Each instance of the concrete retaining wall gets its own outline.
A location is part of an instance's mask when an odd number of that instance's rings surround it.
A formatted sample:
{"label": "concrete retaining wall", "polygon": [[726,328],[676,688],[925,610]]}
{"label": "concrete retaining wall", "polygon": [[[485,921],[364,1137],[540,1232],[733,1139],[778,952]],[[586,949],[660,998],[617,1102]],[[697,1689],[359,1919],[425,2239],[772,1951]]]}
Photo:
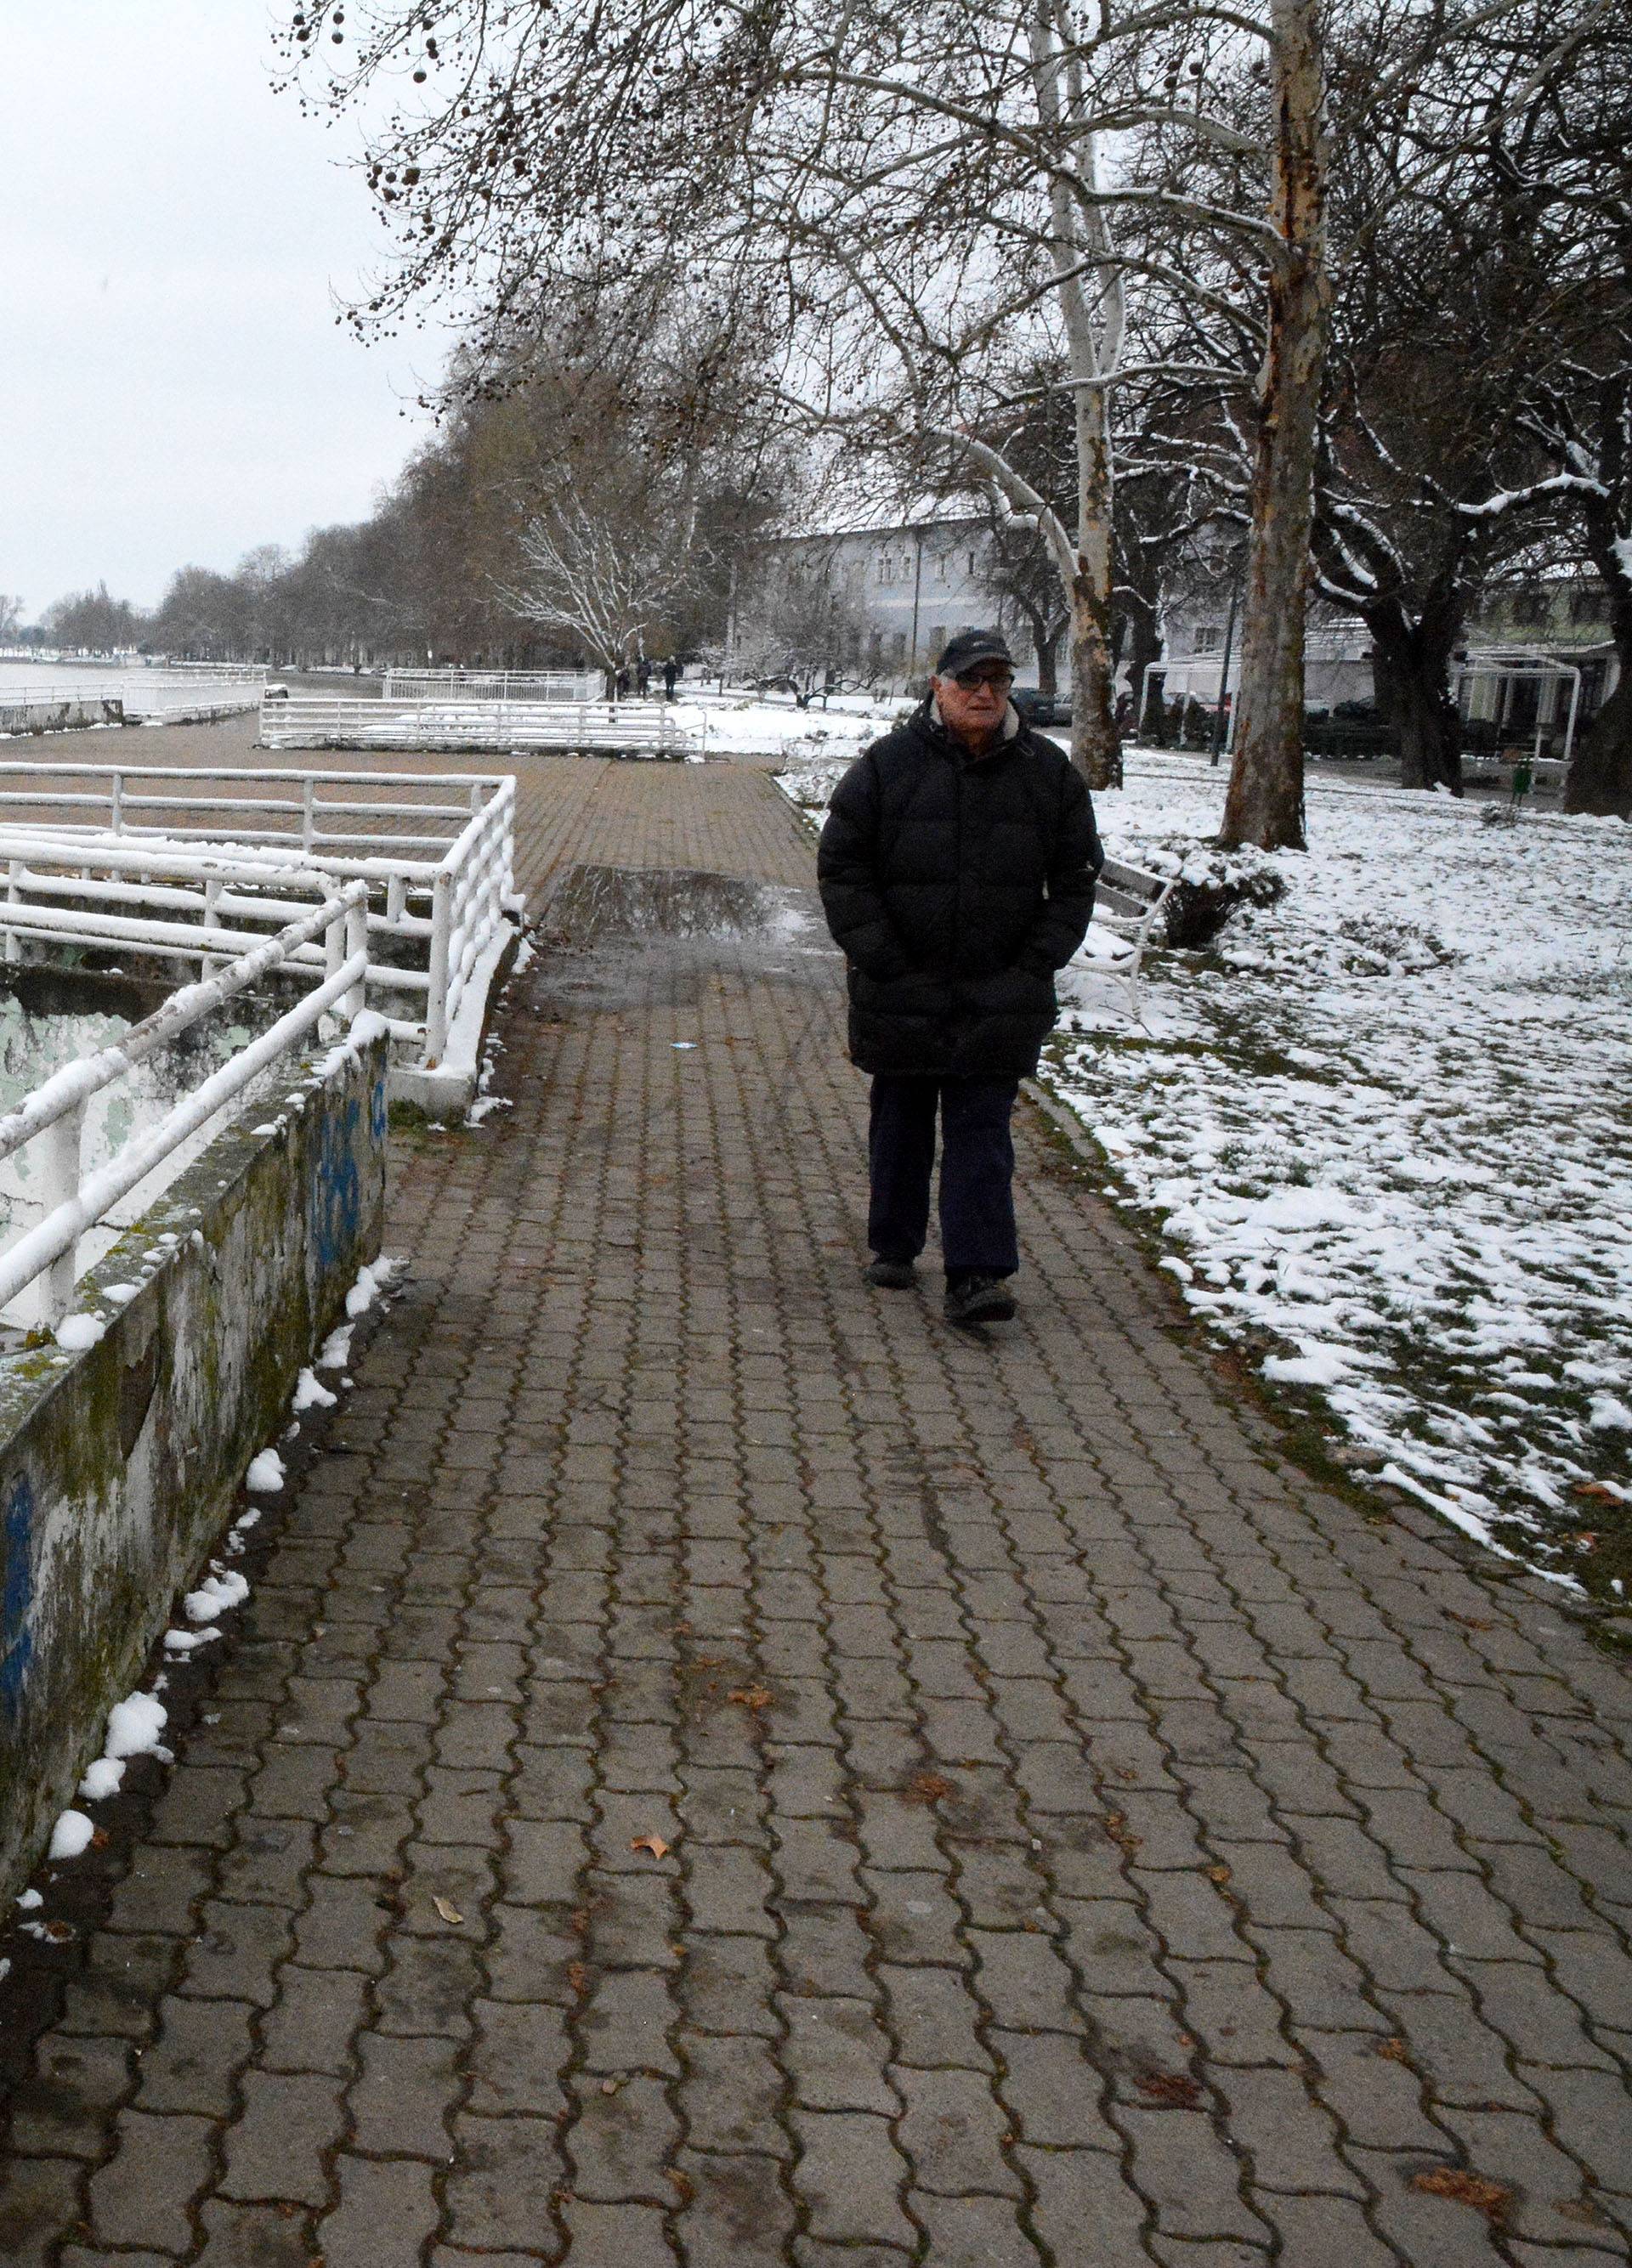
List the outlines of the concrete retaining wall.
{"label": "concrete retaining wall", "polygon": [[[0,1361],[0,1899],[20,1889],[90,1757],[100,1752],[107,1710],[135,1686],[145,1658],[219,1535],[251,1457],[281,1432],[298,1372],[343,1313],[346,1291],[380,1248],[385,1190],[386,1042],[382,1036],[292,1070],[275,1124],[222,1135],[79,1285],[76,1308],[107,1318],[104,1336],[81,1354],[45,1346]],[[111,1285],[137,1286],[133,1298],[106,1296]]]}
{"label": "concrete retaining wall", "polygon": [[0,734],[44,733],[107,725],[123,725],[127,721],[122,698],[90,696],[63,699],[41,699],[10,694],[0,698]]}

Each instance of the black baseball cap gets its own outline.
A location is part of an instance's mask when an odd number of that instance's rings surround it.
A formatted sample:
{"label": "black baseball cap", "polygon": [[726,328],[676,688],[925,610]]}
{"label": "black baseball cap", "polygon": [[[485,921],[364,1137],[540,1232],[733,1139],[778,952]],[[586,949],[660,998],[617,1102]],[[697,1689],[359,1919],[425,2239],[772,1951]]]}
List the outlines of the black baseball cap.
{"label": "black baseball cap", "polygon": [[934,665],[934,675],[952,678],[983,661],[998,660],[1013,671],[1014,662],[1002,633],[993,630],[969,629],[959,631],[947,644]]}

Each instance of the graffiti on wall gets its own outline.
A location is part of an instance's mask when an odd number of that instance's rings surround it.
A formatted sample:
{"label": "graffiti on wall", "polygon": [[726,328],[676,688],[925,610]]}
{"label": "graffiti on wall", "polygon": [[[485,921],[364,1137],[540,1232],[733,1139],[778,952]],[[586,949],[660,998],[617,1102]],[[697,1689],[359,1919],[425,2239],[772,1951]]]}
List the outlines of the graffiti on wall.
{"label": "graffiti on wall", "polygon": [[6,1492],[0,1519],[0,1544],[3,1548],[3,1580],[0,1584],[0,1711],[13,1722],[18,1713],[32,1649],[29,1614],[33,1592],[33,1493],[26,1476],[18,1476]]}

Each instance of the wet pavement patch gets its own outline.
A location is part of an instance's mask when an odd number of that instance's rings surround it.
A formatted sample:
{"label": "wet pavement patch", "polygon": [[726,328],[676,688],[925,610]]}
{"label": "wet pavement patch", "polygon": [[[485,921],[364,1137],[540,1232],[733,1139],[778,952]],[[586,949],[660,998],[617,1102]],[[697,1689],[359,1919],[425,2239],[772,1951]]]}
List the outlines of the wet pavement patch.
{"label": "wet pavement patch", "polygon": [[649,998],[655,964],[661,970],[661,989],[674,1002],[690,996],[697,983],[726,966],[750,976],[820,987],[829,983],[840,958],[827,932],[816,892],[702,870],[631,868],[578,864],[564,868],[543,910],[539,928],[547,963],[541,972],[543,992],[558,997],[565,1009],[611,1008]]}
{"label": "wet pavement patch", "polygon": [[626,868],[579,864],[565,869],[545,907],[545,924],[576,947],[624,940],[726,939],[772,950],[799,945],[824,947],[828,942],[816,892],[700,870]]}

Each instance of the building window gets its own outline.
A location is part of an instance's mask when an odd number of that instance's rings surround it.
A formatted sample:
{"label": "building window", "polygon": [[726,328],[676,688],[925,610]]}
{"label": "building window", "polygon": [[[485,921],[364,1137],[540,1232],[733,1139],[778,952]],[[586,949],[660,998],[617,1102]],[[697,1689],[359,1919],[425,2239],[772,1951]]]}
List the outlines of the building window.
{"label": "building window", "polygon": [[1209,655],[1220,651],[1222,644],[1222,625],[1215,622],[1197,624],[1194,633],[1193,652],[1199,655]]}
{"label": "building window", "polygon": [[977,555],[975,549],[971,549],[967,553],[967,571],[969,578],[972,579],[976,573]]}
{"label": "building window", "polygon": [[935,580],[942,585],[948,580],[949,559],[947,554],[941,554],[936,556],[935,568]]}
{"label": "building window", "polygon": [[1577,586],[1571,593],[1569,608],[1572,623],[1578,624],[1597,622],[1606,619],[1606,593],[1603,585],[1596,583],[1587,583]]}
{"label": "building window", "polygon": [[1540,626],[1547,621],[1547,597],[1540,588],[1520,590],[1514,597],[1512,608],[1513,618],[1516,623],[1529,626]]}
{"label": "building window", "polygon": [[892,637],[892,652],[894,659],[897,663],[905,659],[906,648],[906,633],[903,631],[896,631]]}
{"label": "building window", "polygon": [[878,555],[876,565],[876,581],[881,585],[886,585],[890,580],[890,556],[887,552],[882,552]]}

